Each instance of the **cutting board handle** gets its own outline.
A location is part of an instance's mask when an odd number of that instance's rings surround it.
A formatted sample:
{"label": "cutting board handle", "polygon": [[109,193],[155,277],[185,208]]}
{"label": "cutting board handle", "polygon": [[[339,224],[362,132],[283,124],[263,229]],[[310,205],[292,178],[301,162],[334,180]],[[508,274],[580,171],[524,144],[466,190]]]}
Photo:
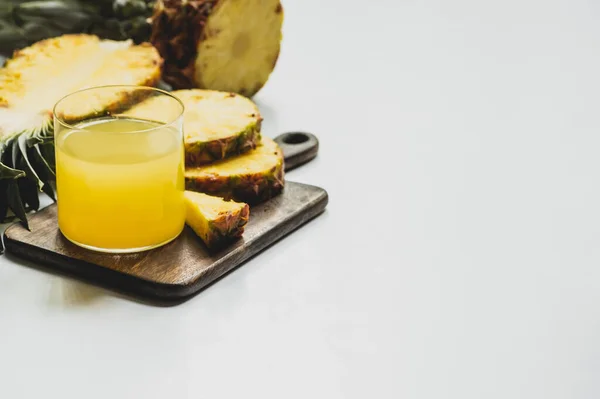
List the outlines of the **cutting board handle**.
{"label": "cutting board handle", "polygon": [[314,159],[317,155],[319,147],[319,142],[316,136],[310,133],[302,132],[288,132],[280,135],[274,139],[283,151],[285,163],[285,171],[287,172]]}

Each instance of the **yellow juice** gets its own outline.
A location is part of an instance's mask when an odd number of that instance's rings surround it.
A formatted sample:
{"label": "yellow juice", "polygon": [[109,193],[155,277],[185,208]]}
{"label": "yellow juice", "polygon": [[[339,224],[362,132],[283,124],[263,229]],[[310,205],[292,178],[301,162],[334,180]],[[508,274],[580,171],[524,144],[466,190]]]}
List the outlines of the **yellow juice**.
{"label": "yellow juice", "polygon": [[63,131],[56,138],[56,165],[58,216],[60,230],[71,241],[93,248],[117,251],[127,251],[157,246],[173,239],[182,231],[185,222],[184,189],[184,157],[181,133],[171,127],[161,126],[147,121],[132,119],[108,118],[83,123],[70,130]]}

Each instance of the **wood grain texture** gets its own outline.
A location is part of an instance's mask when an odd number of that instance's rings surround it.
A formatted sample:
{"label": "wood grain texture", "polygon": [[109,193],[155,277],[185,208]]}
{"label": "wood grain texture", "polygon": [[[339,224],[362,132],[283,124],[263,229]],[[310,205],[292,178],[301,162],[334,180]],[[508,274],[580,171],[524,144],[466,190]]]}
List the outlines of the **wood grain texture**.
{"label": "wood grain texture", "polygon": [[99,285],[134,295],[158,299],[171,299],[184,298],[196,293],[268,246],[323,212],[328,202],[327,192],[320,188],[288,181],[282,194],[264,203],[251,208],[250,219],[242,238],[217,252],[210,252],[188,226],[181,235],[171,243],[156,249],[136,254],[105,254],[83,249],[69,242],[60,232],[57,225],[56,206],[52,205],[30,217],[31,232],[17,224],[12,225],[3,233],[6,250],[18,256],[28,259]]}

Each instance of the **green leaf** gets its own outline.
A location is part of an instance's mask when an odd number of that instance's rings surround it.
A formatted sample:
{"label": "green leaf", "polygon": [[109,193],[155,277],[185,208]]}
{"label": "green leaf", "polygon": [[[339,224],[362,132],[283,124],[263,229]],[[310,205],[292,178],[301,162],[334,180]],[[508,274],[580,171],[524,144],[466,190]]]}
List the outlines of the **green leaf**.
{"label": "green leaf", "polygon": [[[8,27],[4,24],[0,29],[0,54],[10,57],[15,50],[27,46],[29,43],[25,37],[22,30],[16,26],[12,27]],[[4,64],[0,61],[0,65]]]}
{"label": "green leaf", "polygon": [[39,208],[39,191],[35,180],[28,178],[17,179],[17,182],[22,200],[26,211],[37,211]]}
{"label": "green leaf", "polygon": [[40,190],[44,184],[39,177],[29,160],[28,153],[27,142],[28,138],[26,134],[21,134],[18,138],[18,146],[26,165],[30,172],[33,178],[37,180],[37,185]]}
{"label": "green leaf", "polygon": [[26,172],[26,177],[17,179],[16,181],[18,185],[21,198],[24,207],[26,212],[34,209],[30,205],[36,203],[34,202],[39,202],[38,195],[38,191],[36,182],[37,180],[30,170],[26,163],[24,158],[20,157],[19,162],[15,167]]}
{"label": "green leaf", "polygon": [[[41,29],[50,29],[54,28],[59,34],[79,31],[90,25],[97,17],[93,12],[87,12],[80,7],[77,2],[69,2],[54,0],[48,0],[46,1],[32,1],[24,3],[15,8],[13,13],[16,21],[21,24],[34,24]],[[49,37],[43,35],[44,30],[41,30],[42,37]]]}
{"label": "green leaf", "polygon": [[51,185],[50,184],[46,184],[42,187],[42,191],[55,202],[56,202],[55,192]]}
{"label": "green leaf", "polygon": [[28,230],[30,230],[28,223],[25,209],[22,201],[17,182],[13,180],[8,181],[7,194],[7,201],[9,209],[10,209]]}
{"label": "green leaf", "polygon": [[6,151],[8,142],[0,142],[0,163],[3,163],[7,165],[12,165],[10,162],[10,155],[8,151]]}
{"label": "green leaf", "polygon": [[34,148],[29,148],[29,158],[33,166],[36,170],[40,178],[44,184],[41,189],[45,193],[52,199],[55,201],[55,197],[54,190],[50,183],[55,179],[55,173],[47,162],[42,156],[38,144]]}
{"label": "green leaf", "polygon": [[24,171],[16,169],[11,168],[0,162],[0,182],[4,179],[16,179],[22,177],[26,175]]}
{"label": "green leaf", "polygon": [[4,221],[6,217],[8,210],[7,190],[8,182],[5,180],[0,180],[0,222]]}
{"label": "green leaf", "polygon": [[34,159],[39,160],[39,164],[44,166],[44,170],[48,171],[51,175],[55,176],[55,172],[44,157],[40,149],[40,145],[38,144],[33,147],[36,152],[36,156],[35,154]]}
{"label": "green leaf", "polygon": [[39,148],[43,158],[44,158],[53,171],[54,174],[55,170],[55,153],[54,146],[53,142],[48,142],[50,143],[39,144]]}
{"label": "green leaf", "polygon": [[[20,151],[18,146],[17,144],[16,146],[14,142],[12,142],[12,165],[16,167],[16,166],[18,163],[19,157],[19,153]],[[9,149],[10,147],[10,141],[9,143]]]}

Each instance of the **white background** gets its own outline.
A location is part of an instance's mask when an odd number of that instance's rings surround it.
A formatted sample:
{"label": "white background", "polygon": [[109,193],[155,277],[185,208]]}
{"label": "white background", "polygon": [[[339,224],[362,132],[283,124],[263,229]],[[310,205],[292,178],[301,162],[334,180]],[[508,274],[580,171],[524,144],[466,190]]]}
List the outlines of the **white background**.
{"label": "white background", "polygon": [[320,157],[288,175],[288,179],[326,187],[331,197],[327,212],[188,302],[173,308],[152,307],[28,267],[12,257],[0,257],[0,398],[257,398],[575,399],[600,398],[600,2],[593,0],[416,1],[286,0],[283,50],[275,74],[256,98],[265,117],[264,133],[271,136],[290,130],[310,130],[321,139]]}

